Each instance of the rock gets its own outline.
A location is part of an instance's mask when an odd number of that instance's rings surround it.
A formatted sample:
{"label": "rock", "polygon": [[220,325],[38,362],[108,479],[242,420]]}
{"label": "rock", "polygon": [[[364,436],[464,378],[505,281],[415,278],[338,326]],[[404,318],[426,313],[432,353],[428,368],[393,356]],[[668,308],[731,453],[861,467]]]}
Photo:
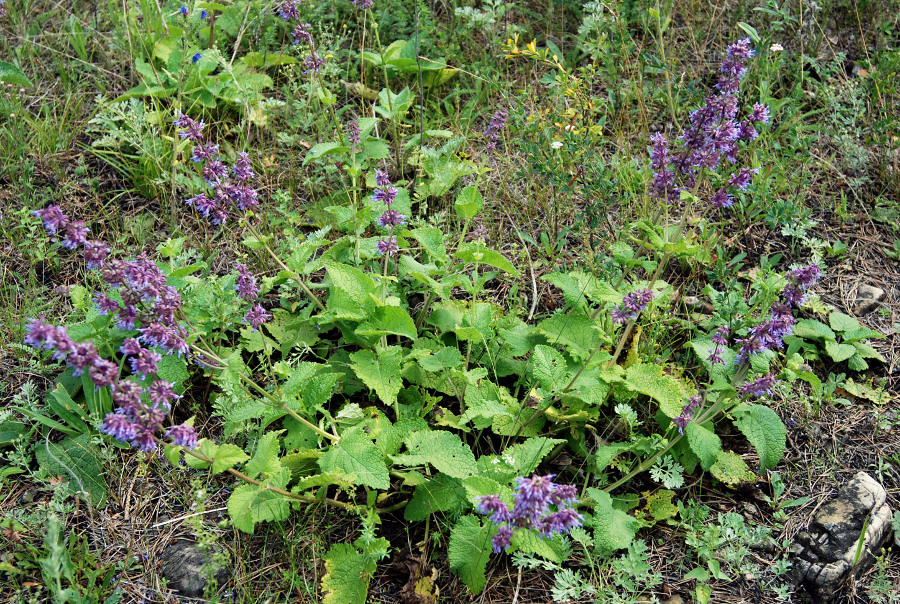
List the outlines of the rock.
{"label": "rock", "polygon": [[[816,602],[828,602],[835,597],[835,593],[851,575],[859,576],[873,564],[876,556],[890,535],[892,513],[886,502],[886,492],[882,485],[864,472],[858,472],[833,500],[822,506],[811,521],[807,530],[798,534],[792,547],[793,572],[796,579],[803,584]],[[865,533],[860,549],[860,537],[864,529]]]}
{"label": "rock", "polygon": [[885,291],[878,287],[870,285],[863,285],[859,287],[857,294],[857,302],[852,312],[857,316],[862,316],[870,313],[877,309],[885,297]]}
{"label": "rock", "polygon": [[198,543],[182,539],[166,548],[162,556],[162,574],[168,581],[168,586],[182,596],[196,598],[203,597],[208,582],[211,578],[215,580],[217,587],[223,586],[229,580],[229,573],[221,561],[221,550],[213,551],[202,549]]}

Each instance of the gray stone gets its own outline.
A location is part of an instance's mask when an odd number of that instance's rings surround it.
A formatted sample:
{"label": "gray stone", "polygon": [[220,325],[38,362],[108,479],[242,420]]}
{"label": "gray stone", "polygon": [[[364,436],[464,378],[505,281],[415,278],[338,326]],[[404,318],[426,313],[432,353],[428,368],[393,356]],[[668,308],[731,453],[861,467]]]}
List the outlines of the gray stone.
{"label": "gray stone", "polygon": [[217,588],[221,587],[229,580],[229,572],[219,560],[222,556],[220,551],[204,550],[197,543],[182,539],[166,548],[162,556],[162,573],[168,582],[168,587],[183,596],[196,598],[203,597],[209,580],[214,578]]}
{"label": "gray stone", "polygon": [[857,300],[853,312],[857,316],[862,316],[870,313],[877,309],[885,297],[885,291],[878,287],[870,285],[861,285],[858,290],[857,295]]}
{"label": "gray stone", "polygon": [[[866,473],[860,471],[838,494],[833,500],[822,506],[811,521],[807,530],[798,534],[792,547],[793,575],[806,589],[816,602],[829,602],[851,575],[858,577],[873,564],[877,555],[890,535],[892,513],[886,502],[886,492],[882,485]],[[864,530],[861,549],[859,544]]]}

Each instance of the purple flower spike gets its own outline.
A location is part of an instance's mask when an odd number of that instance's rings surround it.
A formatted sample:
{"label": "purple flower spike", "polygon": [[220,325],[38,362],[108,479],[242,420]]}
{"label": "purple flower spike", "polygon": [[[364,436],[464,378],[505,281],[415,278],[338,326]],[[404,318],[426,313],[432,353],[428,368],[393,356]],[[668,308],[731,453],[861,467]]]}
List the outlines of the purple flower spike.
{"label": "purple flower spike", "polygon": [[81,342],[73,344],[66,359],[68,363],[73,369],[73,375],[78,376],[83,375],[84,371],[90,369],[92,365],[100,359],[93,342],[87,342]]}
{"label": "purple flower spike", "polygon": [[192,451],[197,446],[198,436],[193,427],[183,424],[170,427],[165,435],[173,439],[173,443],[178,446],[182,446]]}
{"label": "purple flower spike", "polygon": [[379,255],[386,255],[389,257],[399,252],[399,247],[394,237],[387,237],[379,240],[376,245],[376,250]]}
{"label": "purple flower spike", "polygon": [[379,187],[385,187],[391,185],[391,181],[387,172],[384,172],[376,169],[376,185]]}
{"label": "purple flower spike", "polygon": [[398,191],[396,187],[395,187],[389,185],[375,190],[371,197],[372,200],[378,202],[383,202],[385,205],[390,206],[396,198]]}
{"label": "purple flower spike", "polygon": [[130,363],[133,375],[138,375],[141,379],[145,379],[148,374],[155,374],[158,369],[158,364],[162,359],[160,354],[149,349],[141,349],[138,354],[130,359]]}
{"label": "purple flower spike", "polygon": [[163,408],[170,408],[172,402],[182,397],[175,393],[173,384],[164,380],[155,380],[152,385],[147,388],[148,397],[151,403],[155,406]]}
{"label": "purple flower spike", "polygon": [[194,142],[201,142],[203,137],[202,129],[206,126],[202,119],[198,122],[180,112],[179,118],[175,120],[175,126],[181,130],[178,133],[180,138]]}
{"label": "purple flower spike", "polygon": [[236,179],[241,182],[245,182],[253,179],[255,175],[252,168],[248,153],[244,152],[240,152],[233,167],[233,172]]}
{"label": "purple flower spike", "polygon": [[32,212],[32,214],[41,219],[45,230],[50,234],[54,234],[68,225],[69,221],[69,217],[63,212],[59,206],[55,205],[50,205],[43,209]]}
{"label": "purple flower spike", "polygon": [[73,250],[86,243],[86,237],[90,229],[86,227],[83,221],[79,220],[70,222],[67,226],[65,236],[61,243],[66,249]]}
{"label": "purple flower spike", "polygon": [[494,553],[499,553],[506,550],[510,547],[513,534],[513,530],[509,525],[505,524],[498,527],[498,533],[492,537],[492,548]]}
{"label": "purple flower spike", "polygon": [[236,268],[238,272],[238,276],[233,289],[238,292],[239,297],[248,301],[255,301],[258,297],[258,292],[256,280],[245,264],[237,264]]}
{"label": "purple flower spike", "polygon": [[361,130],[358,121],[354,119],[346,125],[346,134],[349,142],[354,153],[359,152],[359,146],[361,143]]}
{"label": "purple flower spike", "polygon": [[351,4],[355,5],[358,10],[365,10],[373,8],[374,4],[374,0],[351,0]]}
{"label": "purple flower spike", "polygon": [[283,0],[277,11],[278,16],[285,21],[295,20],[299,19],[299,0]]}
{"label": "purple flower spike", "polygon": [[257,304],[249,310],[242,321],[251,325],[253,331],[257,331],[262,324],[267,322],[273,317],[261,305]]}
{"label": "purple flower spike", "polygon": [[502,523],[511,521],[512,517],[508,505],[501,501],[498,495],[494,494],[476,498],[476,508],[481,514],[490,516],[491,521],[498,525]]}
{"label": "purple flower spike", "polygon": [[122,442],[127,442],[131,441],[138,435],[135,426],[131,420],[123,414],[118,412],[107,414],[99,429],[105,433]]}
{"label": "purple flower spike", "polygon": [[118,366],[110,361],[100,358],[95,361],[89,372],[89,376],[97,388],[101,388],[112,385],[118,380],[119,373]]}
{"label": "purple flower spike", "polygon": [[750,382],[746,382],[737,388],[742,398],[746,398],[751,396],[760,397],[768,394],[772,394],[772,389],[776,382],[774,374],[768,374]]}
{"label": "purple flower spike", "polygon": [[492,150],[496,149],[500,131],[505,128],[508,117],[508,111],[502,108],[497,110],[489,120],[489,124],[484,133],[485,138],[489,141],[485,146],[485,150]]}
{"label": "purple flower spike", "polygon": [[296,25],[292,33],[294,39],[293,44],[298,45],[301,41],[310,47],[314,44],[312,36],[308,29],[312,26],[308,23],[301,23]]}
{"label": "purple flower spike", "polygon": [[101,268],[104,264],[110,252],[110,248],[102,242],[93,240],[85,242],[84,253],[85,264],[86,268],[91,270]]}
{"label": "purple flower spike", "polygon": [[390,209],[385,211],[377,221],[378,225],[383,228],[393,228],[393,227],[406,224],[407,220],[406,216],[398,212],[397,210]]}

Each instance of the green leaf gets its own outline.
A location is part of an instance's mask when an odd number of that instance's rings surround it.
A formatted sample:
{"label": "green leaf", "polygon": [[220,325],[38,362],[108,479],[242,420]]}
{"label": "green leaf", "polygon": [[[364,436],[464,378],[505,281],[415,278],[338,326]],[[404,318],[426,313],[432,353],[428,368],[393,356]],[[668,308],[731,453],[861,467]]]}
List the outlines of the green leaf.
{"label": "green leaf", "polygon": [[261,475],[267,477],[279,475],[282,469],[278,456],[280,451],[281,445],[279,437],[284,430],[266,432],[257,442],[254,454],[243,470],[251,478],[256,478]]}
{"label": "green leaf", "polygon": [[323,604],[365,604],[368,590],[369,578],[374,570],[366,560],[365,555],[358,551],[353,545],[346,543],[339,543],[332,546],[325,555],[325,574],[322,579]]}
{"label": "green leaf", "polygon": [[224,472],[238,464],[250,458],[240,447],[229,443],[225,443],[218,447],[213,457],[212,470],[213,475]]}
{"label": "green leaf", "polygon": [[614,508],[609,493],[595,488],[588,488],[587,493],[595,503],[593,517],[591,523],[594,529],[594,538],[595,548],[601,553],[611,553],[619,549],[625,549],[630,545],[641,525],[640,521],[623,511]]}
{"label": "green leaf", "polygon": [[796,323],[793,332],[795,336],[806,339],[816,339],[835,340],[835,333],[825,324],[815,320],[809,319],[802,319]]}
{"label": "green leaf", "polygon": [[362,324],[356,329],[356,333],[363,336],[372,336],[393,335],[404,336],[414,341],[417,339],[417,331],[414,323],[407,311],[398,306],[383,305],[377,307],[371,320]]}
{"label": "green leaf", "polygon": [[547,392],[554,393],[563,389],[566,385],[567,369],[565,359],[556,349],[540,344],[535,346],[530,361],[529,366],[534,377]]}
{"label": "green leaf", "polygon": [[660,404],[660,409],[667,417],[672,418],[676,417],[680,414],[686,400],[696,393],[677,378],[664,373],[662,365],[638,363],[627,368],[625,385],[631,390],[648,396]]}
{"label": "green leaf", "polygon": [[31,87],[34,85],[31,82],[19,68],[7,62],[0,61],[0,82],[5,82],[10,83],[16,86],[24,86]]}
{"label": "green leaf", "polygon": [[0,423],[0,447],[10,446],[17,440],[30,432],[30,427],[24,423],[16,421],[5,421]]}
{"label": "green leaf", "polygon": [[849,359],[856,353],[856,349],[854,345],[848,344],[839,344],[833,341],[825,341],[825,347],[826,353],[836,362],[841,362]]}
{"label": "green leaf", "polygon": [[846,332],[859,329],[861,326],[858,320],[853,317],[843,313],[835,311],[829,315],[829,324],[832,330],[836,332]]}
{"label": "green leaf", "polygon": [[185,359],[173,354],[162,356],[162,360],[158,363],[157,378],[173,383],[175,392],[179,394],[183,393],[185,389],[184,384],[190,377]]}
{"label": "green leaf", "polygon": [[85,502],[94,507],[103,507],[107,496],[107,487],[103,474],[103,466],[89,435],[83,434],[76,437],[67,437],[57,443],[45,440],[35,446],[35,456],[39,465],[50,476],[67,476],[72,482],[72,487]]}
{"label": "green leaf", "polygon": [[871,346],[867,344],[859,342],[855,342],[852,344],[855,349],[857,354],[862,358],[868,358],[875,359],[881,362],[885,362],[884,357],[876,350]]}
{"label": "green leaf", "polygon": [[467,222],[473,219],[484,207],[484,202],[481,194],[475,186],[466,186],[460,192],[455,201],[455,210],[458,216]]}
{"label": "green leaf", "polygon": [[556,564],[561,564],[567,560],[571,554],[571,549],[568,545],[564,537],[557,535],[551,538],[542,538],[535,530],[520,530],[515,532],[511,540],[511,549],[525,553],[537,555]]}
{"label": "green leaf", "polygon": [[361,350],[349,355],[352,369],[365,385],[375,391],[381,401],[387,406],[392,407],[396,404],[398,394],[402,388],[403,382],[401,375],[401,361],[404,350],[398,346],[391,346],[375,354],[369,350]]}
{"label": "green leaf", "polygon": [[853,343],[866,338],[883,338],[887,336],[878,331],[863,327],[858,327],[860,328],[847,331],[842,334],[842,342],[848,344]]}
{"label": "green leaf", "polygon": [[462,243],[454,256],[463,262],[485,264],[507,272],[516,277],[519,277],[519,272],[511,262],[498,252],[478,243],[470,243]]}
{"label": "green leaf", "polygon": [[742,403],[731,412],[735,419],[735,424],[757,450],[762,468],[774,469],[784,453],[786,442],[786,427],[776,413],[768,407],[757,404]]}
{"label": "green leaf", "polygon": [[450,477],[462,479],[477,473],[477,468],[474,455],[469,447],[463,443],[459,436],[450,432],[442,430],[420,431],[412,433],[405,441],[407,453],[392,457],[395,463],[409,466],[429,464]]}
{"label": "green leaf", "polygon": [[413,496],[404,511],[404,518],[409,521],[422,521],[429,515],[438,511],[454,513],[461,511],[468,503],[466,491],[458,480],[440,472],[434,478],[423,484],[417,486]]}
{"label": "green leaf", "polygon": [[448,549],[448,556],[450,568],[455,571],[473,594],[480,594],[484,588],[486,583],[485,570],[492,551],[491,538],[496,531],[494,523],[483,523],[481,519],[470,514],[462,517],[455,525],[450,537]]}
{"label": "green leaf", "polygon": [[741,457],[730,451],[723,451],[719,456],[716,462],[711,469],[713,476],[727,485],[734,487],[742,483],[751,482],[756,479],[755,473],[751,472]]}
{"label": "green leaf", "polygon": [[448,262],[448,258],[444,241],[444,233],[440,229],[429,227],[427,228],[418,228],[409,232],[409,235],[416,239],[429,254],[438,262],[444,264]]}
{"label": "green leaf", "polygon": [[712,466],[716,461],[722,450],[721,439],[711,430],[692,421],[688,423],[685,429],[685,433],[690,447],[700,460],[701,466],[705,471],[709,471]]}
{"label": "green leaf", "polygon": [[554,439],[543,437],[534,437],[528,439],[523,442],[508,448],[503,453],[503,457],[512,459],[519,475],[524,476],[530,475],[547,455],[558,445],[566,442],[561,439]]}
{"label": "green leaf", "polygon": [[90,431],[85,421],[89,419],[87,415],[80,405],[76,404],[67,391],[61,384],[57,384],[56,388],[52,391],[47,399],[48,408],[71,427],[81,433],[87,433]]}
{"label": "green leaf", "polygon": [[266,482],[261,485],[245,484],[238,486],[228,499],[227,506],[229,514],[235,527],[245,533],[252,534],[256,523],[263,521],[278,521],[286,519],[290,512],[290,501],[284,496],[266,488]]}
{"label": "green leaf", "polygon": [[458,367],[462,364],[462,356],[457,347],[444,347],[431,355],[420,357],[416,360],[422,368],[430,372],[438,372],[447,369],[452,369]]}
{"label": "green leaf", "polygon": [[323,471],[356,475],[356,483],[376,489],[384,490],[390,487],[388,469],[383,456],[366,434],[359,427],[347,431],[337,443],[333,444],[326,454],[319,459],[318,464]]}
{"label": "green leaf", "polygon": [[304,166],[313,161],[325,156],[335,154],[344,155],[349,154],[350,148],[338,142],[325,142],[314,145],[308,152],[303,161]]}

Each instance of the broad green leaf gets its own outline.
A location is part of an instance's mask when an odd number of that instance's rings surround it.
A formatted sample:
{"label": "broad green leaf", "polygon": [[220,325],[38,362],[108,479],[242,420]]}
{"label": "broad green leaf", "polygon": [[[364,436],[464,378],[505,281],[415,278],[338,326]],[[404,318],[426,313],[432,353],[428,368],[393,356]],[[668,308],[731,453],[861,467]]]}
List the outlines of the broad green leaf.
{"label": "broad green leaf", "polygon": [[591,523],[594,529],[594,544],[598,552],[608,554],[620,549],[625,549],[630,545],[641,525],[640,521],[623,511],[614,508],[609,493],[595,488],[590,488],[586,491],[595,504]]}
{"label": "broad green leaf", "polygon": [[857,350],[854,345],[848,344],[840,344],[833,341],[825,341],[825,347],[826,353],[836,362],[842,362],[849,359],[856,354]]}
{"label": "broad green leaf", "polygon": [[846,314],[836,311],[829,314],[829,324],[832,330],[836,332],[847,332],[859,329],[861,326],[858,320]]}
{"label": "broad green leaf", "polygon": [[883,338],[886,336],[878,331],[863,327],[858,327],[860,328],[847,331],[842,334],[842,342],[847,344],[856,342],[863,339],[870,338]]}
{"label": "broad green leaf", "polygon": [[735,419],[735,424],[757,450],[762,468],[774,469],[784,453],[786,442],[786,428],[776,413],[768,407],[757,404],[742,403],[731,412]]}
{"label": "broad green leaf", "polygon": [[471,242],[462,244],[454,256],[463,262],[474,263],[491,266],[507,272],[516,277],[519,277],[519,272],[511,262],[498,252],[487,247],[481,244]]}
{"label": "broad green leaf", "polygon": [[538,332],[544,335],[552,346],[564,346],[566,352],[576,360],[585,361],[601,343],[601,332],[597,327],[597,323],[584,313],[573,313],[569,314],[557,314],[541,322],[538,326]]}
{"label": "broad green leaf", "polygon": [[218,447],[213,458],[212,469],[213,474],[224,472],[238,464],[250,458],[240,447],[226,442]]}
{"label": "broad green leaf", "polygon": [[530,475],[550,452],[558,445],[566,442],[561,439],[554,439],[543,437],[532,437],[523,442],[508,448],[503,453],[503,457],[512,459],[519,475],[524,476]]}
{"label": "broad green leaf", "polygon": [[377,307],[371,320],[362,324],[356,329],[356,333],[363,336],[397,335],[406,337],[414,341],[417,339],[417,331],[413,320],[405,310],[398,306],[383,305]]}
{"label": "broad green leaf", "polygon": [[825,324],[815,320],[809,319],[802,319],[795,324],[793,334],[798,337],[808,339],[816,339],[835,340],[835,333]]}
{"label": "broad green leaf", "polygon": [[677,516],[678,512],[677,506],[671,502],[676,494],[673,490],[661,489],[653,493],[645,492],[646,504],[643,509],[654,522],[659,522]]}
{"label": "broad green leaf", "polygon": [[359,304],[363,303],[375,288],[374,281],[366,274],[351,266],[338,263],[330,263],[326,265],[326,269],[334,289],[340,290],[346,294],[348,298]]}
{"label": "broad green leaf", "polygon": [[465,490],[467,501],[473,501],[477,498],[495,494],[500,495],[501,499],[511,503],[513,499],[513,494],[511,489],[507,485],[502,485],[497,481],[491,478],[484,476],[470,476],[461,482]]}
{"label": "broad green leaf", "polygon": [[377,355],[370,350],[360,350],[350,355],[352,369],[365,385],[375,391],[382,403],[390,407],[394,406],[397,401],[397,395],[402,388],[403,382],[401,375],[401,361],[404,350],[398,346],[391,346],[384,350],[379,351]]}
{"label": "broad green leaf", "polygon": [[746,464],[741,457],[730,451],[723,451],[719,456],[716,462],[711,469],[712,475],[727,485],[734,487],[742,483],[755,481],[756,477],[754,473],[750,471]]}
{"label": "broad green leaf", "polygon": [[282,467],[278,457],[280,451],[281,445],[279,437],[284,430],[266,432],[258,441],[253,455],[249,462],[244,466],[244,472],[252,478],[256,478],[261,475],[267,477],[280,474]]}
{"label": "broad green leaf", "polygon": [[461,511],[468,503],[466,491],[458,480],[440,472],[434,478],[423,484],[416,487],[414,494],[404,511],[404,518],[409,521],[422,521],[429,515],[438,511],[454,513]]}
{"label": "broad green leaf", "polygon": [[485,570],[492,551],[491,537],[496,533],[496,527],[492,522],[485,523],[479,518],[471,514],[462,517],[456,524],[451,533],[448,549],[448,556],[450,568],[455,571],[473,594],[477,595],[481,593],[486,583]]}
{"label": "broad green leaf", "polygon": [[441,263],[448,263],[448,258],[444,242],[444,233],[439,229],[431,227],[419,228],[409,231],[409,235],[416,239],[429,254],[437,261]]}
{"label": "broad green leaf", "polygon": [[12,84],[16,86],[24,86],[31,87],[34,85],[31,82],[19,68],[9,63],[0,60],[0,82],[4,82]]}
{"label": "broad green leaf", "polygon": [[290,502],[286,497],[266,488],[266,482],[261,485],[245,484],[238,486],[228,499],[227,505],[229,514],[235,527],[245,533],[252,534],[256,523],[263,521],[280,521],[286,519],[290,512]]}
{"label": "broad green leaf", "polygon": [[700,460],[702,468],[706,471],[709,471],[711,467],[716,461],[722,450],[721,439],[711,430],[692,421],[688,423],[685,429],[685,434],[691,449],[697,456]]}
{"label": "broad green leaf", "polygon": [[484,202],[481,194],[475,186],[466,186],[461,190],[456,199],[455,204],[455,211],[460,218],[467,222],[471,220],[481,211],[484,206]]}
{"label": "broad green leaf", "polygon": [[405,441],[407,453],[392,457],[395,463],[408,466],[430,464],[440,471],[454,478],[464,478],[477,474],[477,469],[474,455],[469,447],[463,443],[459,436],[450,432],[442,430],[420,431],[412,433]]}
{"label": "broad green leaf", "polygon": [[[197,453],[214,460],[219,445],[205,438],[199,440],[197,446],[194,451]],[[185,461],[189,467],[196,469],[204,469],[208,468],[210,464],[190,454],[185,454]]]}
{"label": "broad green leaf", "polygon": [[885,362],[884,357],[870,345],[860,342],[853,342],[853,346],[855,349],[857,354],[862,358],[868,358],[875,359],[881,362]]}
{"label": "broad green leaf", "polygon": [[45,440],[35,445],[35,456],[39,465],[50,476],[65,476],[70,480],[72,489],[85,501],[93,507],[103,507],[107,496],[107,487],[103,474],[103,466],[88,433],[73,437],[67,437],[56,443]]}
{"label": "broad green leaf", "polygon": [[325,556],[325,574],[322,579],[323,604],[365,604],[368,591],[368,587],[374,564],[367,562],[366,556],[350,544],[346,543],[339,543],[332,546]]}
{"label": "broad green leaf", "polygon": [[5,421],[0,423],[0,447],[9,446],[18,439],[29,433],[31,429],[27,424],[16,421]]}
{"label": "broad green leaf", "polygon": [[671,375],[665,374],[662,365],[639,363],[627,368],[625,385],[631,390],[648,396],[658,402],[661,410],[667,417],[672,418],[676,417],[680,414],[686,400],[696,393],[681,380]]}
{"label": "broad green leaf", "polygon": [[542,388],[548,392],[553,393],[560,391],[566,386],[567,368],[565,360],[561,354],[554,348],[539,344],[535,346],[529,362],[529,367],[534,378],[538,381]]}
{"label": "broad green leaf", "polygon": [[431,355],[417,358],[417,361],[421,367],[427,371],[434,372],[439,372],[446,369],[452,369],[458,367],[462,364],[462,355],[457,347],[445,347]]}
{"label": "broad green leaf", "polygon": [[158,365],[157,378],[173,383],[175,392],[181,394],[185,389],[184,384],[190,377],[185,359],[173,354],[163,356]]}
{"label": "broad green leaf", "polygon": [[384,490],[390,487],[388,469],[383,456],[366,434],[359,427],[347,431],[337,443],[333,444],[326,454],[319,459],[318,464],[322,471],[349,474],[355,474],[357,483],[376,489]]}
{"label": "broad green leaf", "polygon": [[595,472],[601,472],[606,469],[609,465],[618,455],[631,449],[631,445],[627,443],[614,443],[612,444],[600,446],[595,453]]}
{"label": "broad green leaf", "polygon": [[349,153],[350,148],[338,142],[325,142],[317,144],[310,149],[303,161],[303,166],[307,165],[310,161],[317,160],[322,157],[335,154],[344,155]]}
{"label": "broad green leaf", "polygon": [[537,555],[556,564],[563,564],[570,556],[572,552],[565,537],[557,534],[551,538],[542,538],[535,530],[518,530],[511,539],[511,549],[525,553]]}

